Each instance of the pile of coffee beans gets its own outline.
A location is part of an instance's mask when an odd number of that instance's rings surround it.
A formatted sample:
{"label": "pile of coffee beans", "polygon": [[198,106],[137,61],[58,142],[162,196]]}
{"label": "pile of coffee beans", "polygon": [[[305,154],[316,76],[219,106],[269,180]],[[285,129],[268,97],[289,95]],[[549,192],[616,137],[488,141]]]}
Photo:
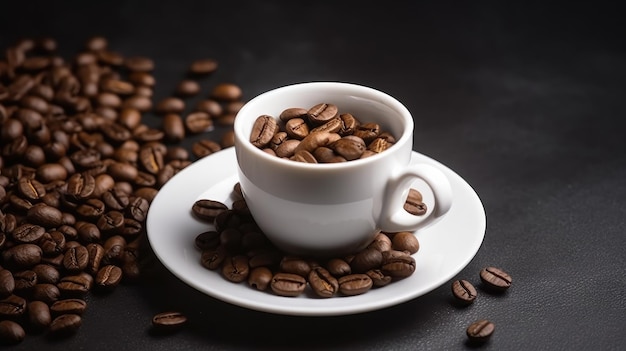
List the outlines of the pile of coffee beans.
{"label": "pile of coffee beans", "polygon": [[[232,189],[236,198],[231,209],[217,199],[199,199],[192,205],[192,212],[198,219],[213,224],[215,229],[198,234],[195,239],[195,245],[201,252],[200,264],[207,269],[219,271],[224,278],[235,283],[247,282],[249,286],[261,291],[270,291],[277,295],[292,297],[302,295],[309,286],[312,296],[326,298],[336,296],[349,296],[363,294],[373,288],[386,286],[394,281],[405,278],[413,274],[415,270],[415,259],[411,256],[419,251],[419,241],[412,232],[401,232],[393,233],[379,232],[367,248],[346,257],[329,258],[292,256],[281,251],[271,244],[252,218],[242,195],[239,183]],[[412,203],[421,198],[420,192],[413,188],[411,192]]]}
{"label": "pile of coffee beans", "polygon": [[[0,343],[19,343],[30,332],[54,336],[72,335],[80,328],[90,292],[112,291],[121,283],[138,281],[142,273],[145,236],[145,219],[151,202],[160,187],[179,171],[194,161],[234,143],[232,125],[236,113],[243,103],[241,88],[231,83],[217,83],[193,106],[187,106],[190,98],[201,93],[201,79],[217,70],[217,62],[211,58],[194,61],[171,95],[159,100],[154,99],[155,77],[155,62],[148,57],[123,55],[113,50],[105,37],[93,37],[86,40],[84,47],[71,58],[62,57],[57,50],[57,43],[53,38],[24,39],[7,48],[0,60]],[[142,120],[145,114],[162,115],[162,125],[150,126]],[[225,130],[219,142],[202,137],[217,126]],[[179,144],[192,136],[196,137],[190,152]]]}
{"label": "pile of coffee beans", "polygon": [[[499,268],[490,266],[484,268],[478,273],[481,281],[483,290],[489,293],[501,294],[505,292],[510,288],[512,281],[511,275]],[[487,319],[482,319],[474,322],[469,325],[466,330],[466,334],[470,343],[478,345],[483,343],[489,340],[495,331],[495,324]],[[478,295],[477,290],[472,283],[464,279],[460,279],[452,281],[451,288],[452,294],[457,304],[464,307],[472,304],[476,299]]]}
{"label": "pile of coffee beans", "polygon": [[250,142],[255,146],[274,156],[300,162],[311,163],[333,163],[350,161],[368,157],[384,151],[397,141],[392,134],[382,130],[379,124],[371,122],[363,123],[350,113],[340,113],[336,105],[329,103],[320,103],[308,109],[295,107],[286,109],[279,115],[279,119],[268,115],[261,115],[255,120],[250,137]]}

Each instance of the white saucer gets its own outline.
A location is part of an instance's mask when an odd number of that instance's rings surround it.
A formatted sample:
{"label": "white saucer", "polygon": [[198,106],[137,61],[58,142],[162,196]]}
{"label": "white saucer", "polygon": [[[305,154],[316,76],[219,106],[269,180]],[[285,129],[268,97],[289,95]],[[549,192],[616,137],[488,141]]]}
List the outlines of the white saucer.
{"label": "white saucer", "polygon": [[410,277],[357,296],[322,299],[304,295],[296,298],[277,296],[270,292],[261,292],[251,288],[245,283],[235,284],[224,279],[219,272],[205,269],[200,263],[200,252],[194,247],[194,239],[200,233],[212,227],[194,218],[191,213],[191,207],[197,199],[211,199],[221,201],[230,207],[233,187],[238,181],[235,151],[232,147],[196,161],[180,172],[163,186],[151,204],[147,219],[148,238],[155,253],[167,269],[190,286],[213,297],[245,308],[279,314],[309,316],[345,315],[370,311],[402,303],[427,293],[447,282],[467,265],[478,251],[484,238],[486,223],[485,211],[479,198],[470,185],[454,172],[440,163],[413,151],[412,161],[432,164],[442,170],[449,178],[452,185],[454,200],[452,208],[445,217],[431,226],[421,230],[417,234],[420,241],[420,251],[415,254],[416,270]]}

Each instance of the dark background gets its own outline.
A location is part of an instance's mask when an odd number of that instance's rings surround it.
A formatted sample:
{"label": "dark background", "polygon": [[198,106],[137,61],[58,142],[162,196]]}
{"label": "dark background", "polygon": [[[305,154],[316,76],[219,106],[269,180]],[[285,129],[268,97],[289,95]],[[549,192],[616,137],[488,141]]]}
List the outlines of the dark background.
{"label": "dark background", "polygon": [[[241,85],[246,99],[278,86],[299,82],[323,80],[351,82],[375,87],[399,98],[416,117],[415,149],[440,161],[460,174],[477,192],[486,208],[487,226],[484,243],[473,261],[456,277],[478,282],[478,270],[488,265],[500,266],[513,276],[513,286],[501,297],[482,293],[474,305],[461,309],[452,304],[449,283],[413,301],[375,312],[347,316],[312,318],[280,316],[250,311],[212,299],[181,283],[156,261],[145,283],[121,286],[110,295],[91,295],[81,330],[69,339],[54,342],[41,335],[31,335],[14,349],[132,350],[303,349],[357,349],[362,350],[467,349],[465,327],[478,318],[488,318],[496,324],[496,334],[482,349],[619,350],[626,344],[625,204],[626,192],[626,56],[623,17],[616,5],[599,2],[414,2],[410,2],[150,1],[63,2],[25,1],[17,3],[3,2],[0,8],[0,46],[2,50],[22,37],[50,36],[58,40],[60,52],[67,57],[81,50],[86,40],[95,34],[108,37],[111,49],[126,56],[143,55],[155,59],[157,84],[154,101],[169,95],[193,59],[210,57],[220,61],[218,72],[203,81],[203,95],[217,82],[232,82]],[[180,310],[190,318],[187,326],[176,334],[160,337],[150,334],[150,321],[153,314],[170,309]],[[146,115],[143,120],[157,126],[158,117]],[[218,129],[205,137],[217,139],[222,131]]]}

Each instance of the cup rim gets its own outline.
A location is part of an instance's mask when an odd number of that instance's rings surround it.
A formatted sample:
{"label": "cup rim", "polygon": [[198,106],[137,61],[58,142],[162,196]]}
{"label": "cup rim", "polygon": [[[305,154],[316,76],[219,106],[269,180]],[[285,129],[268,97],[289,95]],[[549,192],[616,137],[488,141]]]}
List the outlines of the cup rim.
{"label": "cup rim", "polygon": [[[235,139],[235,144],[236,148],[243,148],[261,158],[278,166],[285,166],[314,171],[319,170],[340,169],[365,165],[376,161],[384,157],[395,150],[401,148],[404,142],[413,142],[412,138],[414,126],[414,121],[410,112],[401,102],[392,96],[380,90],[368,86],[351,83],[335,81],[312,81],[285,85],[263,92],[253,98],[243,105],[236,115],[233,126]],[[305,89],[312,86],[322,90],[325,87],[337,89],[337,88],[354,91],[357,96],[372,95],[368,99],[382,104],[392,109],[405,118],[405,125],[401,135],[391,147],[383,152],[364,158],[355,159],[347,162],[329,163],[313,163],[297,162],[271,155],[256,147],[249,142],[249,136],[243,134],[244,123],[253,123],[253,121],[245,121],[241,118],[236,118],[247,112],[249,108],[260,100],[272,95],[279,94],[287,90],[298,89]]]}

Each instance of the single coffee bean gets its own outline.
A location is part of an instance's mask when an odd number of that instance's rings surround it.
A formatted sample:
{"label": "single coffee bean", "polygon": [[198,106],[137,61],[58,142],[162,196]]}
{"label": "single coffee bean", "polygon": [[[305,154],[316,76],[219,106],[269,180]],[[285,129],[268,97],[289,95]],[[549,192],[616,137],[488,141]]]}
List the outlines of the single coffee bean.
{"label": "single coffee bean", "polygon": [[80,173],[74,173],[67,181],[67,187],[66,194],[72,197],[77,200],[83,200],[89,198],[94,192],[96,187],[96,183],[95,179],[92,175]]}
{"label": "single coffee bean", "polygon": [[285,130],[288,136],[295,139],[301,140],[309,134],[309,128],[307,124],[304,119],[300,118],[290,118],[285,124]]}
{"label": "single coffee bean", "polygon": [[210,249],[217,247],[220,243],[220,233],[214,230],[210,230],[202,233],[196,236],[195,241],[195,246],[202,251]]}
{"label": "single coffee bean", "polygon": [[[26,294],[30,294],[35,286],[39,281],[36,273],[32,270],[24,270],[13,273],[14,285],[14,292],[20,295]],[[5,296],[11,295],[9,294],[3,295]],[[5,281],[5,283],[10,283],[10,281],[8,282]]]}
{"label": "single coffee bean", "polygon": [[286,122],[294,118],[308,118],[308,110],[307,110],[303,108],[289,108],[284,110],[283,110],[279,116],[280,120],[284,122]]}
{"label": "single coffee bean", "polygon": [[50,307],[50,311],[54,316],[58,316],[64,314],[71,314],[82,315],[86,309],[87,304],[84,300],[80,299],[61,299],[63,300],[58,300],[53,303]]}
{"label": "single coffee bean", "polygon": [[155,107],[155,112],[160,114],[177,113],[181,113],[185,108],[185,103],[182,99],[175,97],[167,97],[158,102]]}
{"label": "single coffee bean", "polygon": [[196,111],[187,115],[184,119],[184,123],[186,130],[193,134],[197,134],[213,130],[214,128],[214,123],[212,118],[210,114],[204,111]]}
{"label": "single coffee bean", "polygon": [[352,270],[349,263],[342,259],[336,258],[331,258],[326,264],[327,269],[333,276],[338,277],[351,274]]}
{"label": "single coffee bean", "polygon": [[248,285],[256,289],[261,291],[265,291],[269,286],[273,277],[273,275],[270,269],[264,266],[260,266],[252,269],[248,277]]}
{"label": "single coffee bean", "polygon": [[512,279],[510,275],[504,271],[498,268],[494,267],[486,267],[481,270],[479,275],[481,280],[485,286],[492,290],[500,292],[506,291],[511,285]]}
{"label": "single coffee bean", "polygon": [[152,325],[155,330],[159,332],[173,332],[179,330],[187,321],[187,317],[183,314],[179,312],[171,311],[159,313],[153,316],[152,321]]}
{"label": "single coffee bean", "polygon": [[301,276],[296,274],[279,272],[274,275],[271,281],[270,286],[273,292],[278,295],[282,296],[293,297],[300,295],[306,287],[307,283],[305,278]]}
{"label": "single coffee bean", "polygon": [[227,280],[234,282],[240,282],[246,280],[249,274],[250,268],[248,262],[248,257],[243,255],[237,255],[225,259],[223,263],[222,269],[222,273]]}
{"label": "single coffee bean", "polygon": [[186,97],[194,96],[199,93],[201,88],[199,83],[194,80],[186,79],[179,82],[176,86],[174,91],[177,96]]}
{"label": "single coffee bean", "polygon": [[193,143],[191,148],[192,154],[198,158],[201,158],[212,154],[216,152],[221,150],[221,146],[217,142],[207,139],[203,139]]}
{"label": "single coffee bean", "polygon": [[118,286],[122,279],[123,273],[121,268],[117,266],[113,265],[108,265],[101,268],[98,272],[94,280],[97,287],[108,290],[111,290]]}
{"label": "single coffee bean", "polygon": [[18,180],[18,190],[26,199],[31,200],[37,200],[42,198],[46,193],[44,186],[38,181],[34,179],[22,178]]}
{"label": "single coffee bean", "polygon": [[147,200],[141,197],[136,196],[131,198],[129,204],[127,208],[127,214],[132,218],[142,223],[146,218],[149,208],[150,204]]}
{"label": "single coffee bean", "polygon": [[65,250],[66,241],[65,236],[61,231],[54,230],[45,233],[39,241],[39,245],[42,249],[43,255],[48,256],[57,255],[63,253]]}
{"label": "single coffee bean", "polygon": [[101,216],[104,212],[106,208],[104,203],[100,199],[90,198],[76,207],[76,213],[80,216],[87,219],[95,220]]}
{"label": "single coffee bean", "polygon": [[427,207],[422,201],[422,194],[418,190],[411,188],[408,195],[404,205],[403,206],[404,209],[411,214],[420,216],[425,214],[427,211]]}
{"label": "single coffee bean", "polygon": [[36,227],[41,226],[47,228],[55,228],[63,224],[63,213],[58,208],[48,205],[44,203],[37,203],[27,210],[26,218],[30,223],[32,229]]}
{"label": "single coffee bean", "polygon": [[26,311],[27,303],[25,299],[19,296],[13,294],[0,300],[0,317],[12,319],[16,319],[18,317],[23,315]]}
{"label": "single coffee bean", "polygon": [[33,287],[32,294],[32,299],[37,300],[44,301],[45,303],[50,304],[59,299],[60,295],[60,291],[56,285],[48,283],[41,283],[37,284]]}
{"label": "single coffee bean", "polygon": [[157,174],[159,170],[163,168],[164,165],[163,154],[159,149],[152,147],[145,147],[145,146],[140,149],[139,154],[139,159],[144,169],[148,172],[152,174]]}
{"label": "single coffee bean", "polygon": [[315,105],[308,110],[308,117],[309,121],[315,125],[319,125],[323,124],[336,117],[338,112],[338,109],[336,105],[332,104],[324,103]]}
{"label": "single coffee bean", "polygon": [[196,75],[206,75],[212,73],[216,70],[218,66],[218,62],[213,59],[200,59],[192,62],[189,68],[189,73]]}
{"label": "single coffee bean", "polygon": [[292,256],[284,256],[280,263],[280,270],[286,273],[290,273],[299,275],[306,278],[309,274],[311,270],[309,263],[305,260],[301,258]]}
{"label": "single coffee bean", "polygon": [[381,252],[373,248],[365,248],[354,255],[354,257],[350,264],[352,272],[357,273],[364,273],[370,270],[378,267],[382,264],[383,260],[383,256]]}
{"label": "single coffee bean", "polygon": [[482,343],[487,341],[493,334],[495,330],[495,324],[487,320],[478,320],[469,325],[466,331],[467,336],[471,342]]}
{"label": "single coffee bean", "polygon": [[[165,136],[168,141],[174,142],[178,142],[182,141],[185,137],[185,125],[183,120],[179,114],[167,114],[163,117],[162,126]],[[206,127],[201,131],[204,131],[208,128]]]}
{"label": "single coffee bean", "polygon": [[82,319],[80,315],[74,314],[63,314],[53,319],[49,327],[49,331],[52,335],[61,337],[62,336],[68,336],[76,333],[82,324]]}
{"label": "single coffee bean", "polygon": [[393,277],[394,278],[404,278],[410,276],[415,270],[415,259],[407,253],[394,250],[383,252],[383,262],[381,267],[381,271],[385,274]]}
{"label": "single coffee bean", "polygon": [[51,324],[52,319],[50,311],[47,302],[35,300],[28,303],[27,306],[29,325],[37,330],[43,330]]}
{"label": "single coffee bean", "polygon": [[392,282],[392,277],[383,273],[382,270],[378,269],[373,269],[366,272],[366,274],[372,279],[373,285],[373,286],[378,287],[379,287],[385,286]]}
{"label": "single coffee bean", "polygon": [[89,257],[87,266],[85,269],[85,271],[93,275],[94,275],[99,271],[102,260],[104,258],[105,252],[103,246],[98,243],[90,243],[85,246],[88,252],[88,257]]}
{"label": "single coffee bean", "polygon": [[82,297],[86,295],[91,289],[93,285],[93,278],[90,274],[84,273],[85,274],[80,273],[75,275],[70,275],[62,277],[57,285],[63,296],[70,297]]}
{"label": "single coffee bean", "polygon": [[407,251],[411,254],[417,253],[419,249],[419,242],[417,238],[413,232],[404,231],[400,232],[394,234],[392,241],[392,249],[400,251]]}
{"label": "single coffee bean", "polygon": [[23,341],[26,335],[24,330],[21,325],[16,322],[9,320],[0,320],[0,342],[3,344],[17,344]]}
{"label": "single coffee bean", "polygon": [[113,264],[121,262],[127,243],[123,236],[119,235],[114,235],[105,240],[103,245],[104,255],[102,263],[107,264]]}
{"label": "single coffee bean", "polygon": [[115,235],[121,233],[124,227],[125,221],[124,215],[118,211],[113,210],[107,212],[101,216],[97,221],[97,226],[100,230],[102,234],[106,236]]}
{"label": "single coffee bean", "polygon": [[477,296],[477,292],[473,285],[469,281],[465,280],[456,280],[451,284],[452,293],[456,300],[461,303],[467,305],[473,303]]}
{"label": "single coffee bean", "polygon": [[320,297],[327,298],[334,296],[339,290],[339,284],[337,279],[331,275],[329,271],[322,267],[318,266],[311,269],[308,275],[308,280],[309,284],[316,295]]}
{"label": "single coffee bean", "polygon": [[73,273],[77,273],[84,270],[87,266],[89,262],[89,253],[86,247],[81,245],[69,248],[65,253],[63,260],[63,266],[68,272]]}
{"label": "single coffee bean", "polygon": [[263,148],[267,146],[270,142],[278,130],[278,125],[275,119],[268,115],[262,115],[257,118],[254,123],[250,137],[250,142],[255,146],[259,148]]}
{"label": "single coffee bean", "polygon": [[337,154],[343,157],[348,160],[354,160],[360,158],[363,153],[366,149],[366,145],[364,141],[360,138],[352,135],[342,137],[342,138],[330,144],[329,147]]}
{"label": "single coffee bean", "polygon": [[226,249],[221,246],[211,249],[203,250],[201,256],[201,262],[202,266],[210,270],[214,270],[220,267],[226,258],[228,253]]}
{"label": "single coffee bean", "polygon": [[43,253],[41,248],[34,244],[27,243],[25,244],[19,244],[5,250],[2,253],[3,262],[8,265],[20,268],[28,268],[33,266],[41,262],[42,257]]}
{"label": "single coffee bean", "polygon": [[250,258],[249,263],[250,267],[253,268],[264,266],[268,266],[269,267],[278,265],[283,257],[282,253],[274,249],[270,248],[261,248],[256,250],[249,253]]}
{"label": "single coffee bean", "polygon": [[350,274],[338,278],[339,290],[343,295],[350,296],[362,294],[370,290],[373,285],[373,281],[368,275],[364,274]]}
{"label": "single coffee bean", "polygon": [[220,83],[213,87],[210,93],[210,97],[216,100],[221,101],[230,102],[239,100],[242,96],[242,91],[240,87],[234,84],[230,83]]}
{"label": "single coffee bean", "polygon": [[195,202],[192,206],[192,213],[197,217],[202,220],[212,222],[221,213],[229,209],[227,206],[219,201],[206,199],[200,199]]}
{"label": "single coffee bean", "polygon": [[12,294],[15,288],[16,283],[13,275],[11,271],[6,269],[0,268],[0,298],[8,296]]}
{"label": "single coffee bean", "polygon": [[381,232],[377,233],[373,240],[367,247],[376,249],[381,252],[391,250],[392,243],[391,240],[388,235],[387,236],[384,232]]}
{"label": "single coffee bean", "polygon": [[36,275],[35,280],[34,278],[34,283],[32,283],[31,287],[38,282],[41,283],[50,283],[55,284],[59,281],[60,277],[60,273],[54,266],[47,264],[38,264],[33,267],[32,270]]}
{"label": "single coffee bean", "polygon": [[130,201],[127,193],[123,191],[118,188],[111,188],[105,192],[101,195],[102,200],[108,208],[114,210],[119,211],[123,211],[128,205]]}
{"label": "single coffee bean", "polygon": [[381,134],[381,126],[376,123],[368,122],[370,123],[364,123],[357,126],[354,131],[353,135],[360,138],[364,140],[366,144],[368,144]]}
{"label": "single coffee bean", "polygon": [[[15,241],[19,243],[34,243],[38,241],[45,233],[45,228],[35,224],[26,223],[19,226],[12,231],[12,236]],[[41,205],[44,206],[48,205]]]}

